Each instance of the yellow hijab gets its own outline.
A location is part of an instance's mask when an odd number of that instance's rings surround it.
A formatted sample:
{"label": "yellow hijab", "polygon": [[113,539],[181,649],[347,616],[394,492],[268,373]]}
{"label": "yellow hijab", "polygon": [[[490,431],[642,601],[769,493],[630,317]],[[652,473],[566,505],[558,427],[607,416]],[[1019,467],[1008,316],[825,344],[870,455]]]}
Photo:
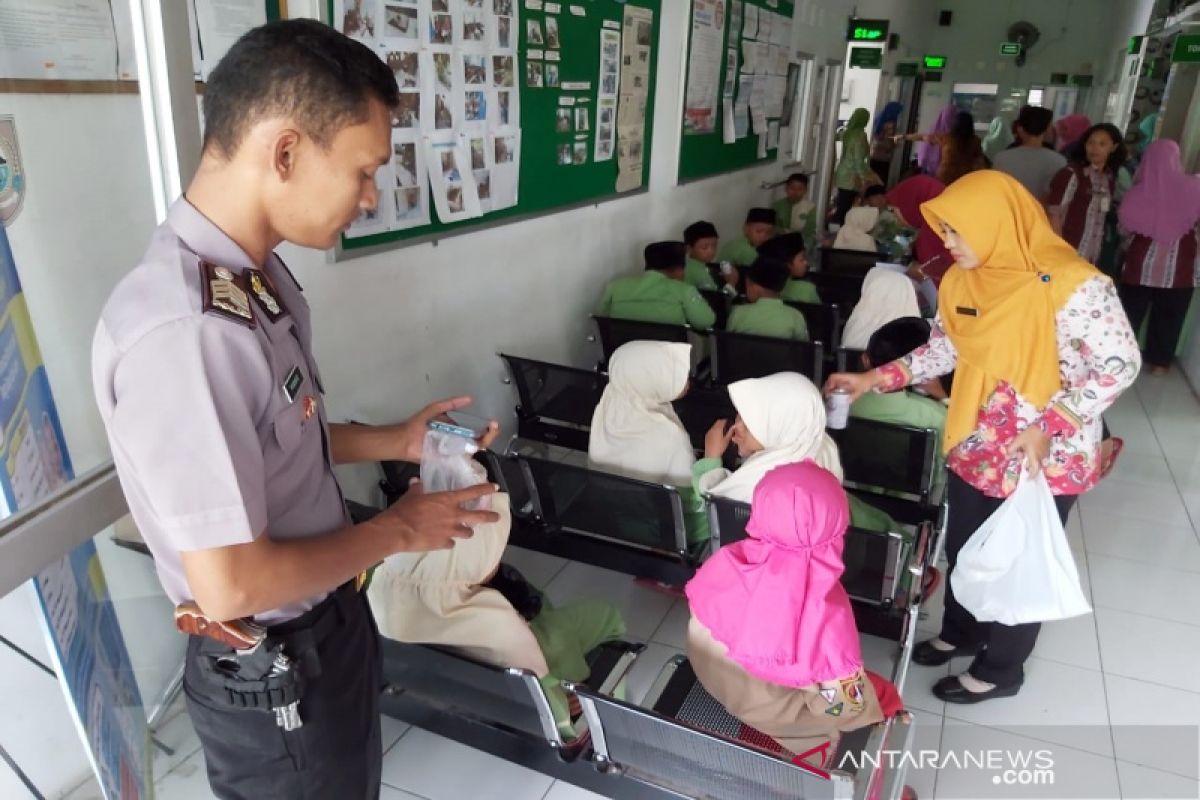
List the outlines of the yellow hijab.
{"label": "yellow hijab", "polygon": [[939,288],[939,309],[942,325],[959,355],[943,443],[947,452],[968,436],[977,426],[978,414],[1001,379],[1010,383],[1022,397],[1041,409],[1061,387],[1055,314],[1085,280],[1102,274],[1078,255],[1074,248],[1054,233],[1040,203],[1015,179],[998,171],[986,170],[967,174],[949,186],[941,195],[921,205],[921,211],[936,235],[943,236],[941,222],[955,229],[980,260],[978,268],[951,267]]}

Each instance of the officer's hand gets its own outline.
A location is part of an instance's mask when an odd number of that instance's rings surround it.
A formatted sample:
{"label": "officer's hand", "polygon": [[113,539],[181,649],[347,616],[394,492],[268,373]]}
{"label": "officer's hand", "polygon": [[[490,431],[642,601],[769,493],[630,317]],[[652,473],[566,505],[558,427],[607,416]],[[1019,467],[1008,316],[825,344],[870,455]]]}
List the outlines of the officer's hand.
{"label": "officer's hand", "polygon": [[397,502],[365,524],[375,526],[382,534],[393,538],[395,552],[419,552],[452,548],[456,538],[469,538],[475,525],[496,522],[501,518],[491,510],[468,510],[463,506],[471,501],[496,493],[496,485],[488,483],[466,489],[449,492],[426,493],[419,481],[413,481],[406,492]]}
{"label": "officer's hand", "polygon": [[[435,402],[428,405],[400,425],[399,451],[394,457],[398,460],[407,461],[411,463],[420,463],[422,455],[424,438],[429,422],[443,416],[449,412],[459,410],[471,404],[472,400],[469,396],[460,396]],[[487,450],[499,434],[499,424],[494,420],[489,422],[487,427],[477,441],[479,448]]]}

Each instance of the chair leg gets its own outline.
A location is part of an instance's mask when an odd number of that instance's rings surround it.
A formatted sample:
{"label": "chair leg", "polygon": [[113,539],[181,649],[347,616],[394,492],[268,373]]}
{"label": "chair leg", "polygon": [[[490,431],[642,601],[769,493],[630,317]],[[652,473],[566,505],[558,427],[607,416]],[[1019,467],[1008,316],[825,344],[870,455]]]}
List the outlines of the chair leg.
{"label": "chair leg", "polygon": [[182,691],[183,687],[185,664],[181,662],[159,699],[154,709],[147,719],[147,726],[151,731],[155,730],[165,714],[167,709],[171,707]]}

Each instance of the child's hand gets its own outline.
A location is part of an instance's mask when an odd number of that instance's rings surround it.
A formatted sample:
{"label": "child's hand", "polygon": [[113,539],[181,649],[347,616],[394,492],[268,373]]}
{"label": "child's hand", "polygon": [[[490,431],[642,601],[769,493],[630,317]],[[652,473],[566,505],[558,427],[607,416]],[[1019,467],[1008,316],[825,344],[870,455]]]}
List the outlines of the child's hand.
{"label": "child's hand", "polygon": [[726,419],[718,419],[705,435],[704,458],[722,458],[732,442],[733,432],[733,426]]}

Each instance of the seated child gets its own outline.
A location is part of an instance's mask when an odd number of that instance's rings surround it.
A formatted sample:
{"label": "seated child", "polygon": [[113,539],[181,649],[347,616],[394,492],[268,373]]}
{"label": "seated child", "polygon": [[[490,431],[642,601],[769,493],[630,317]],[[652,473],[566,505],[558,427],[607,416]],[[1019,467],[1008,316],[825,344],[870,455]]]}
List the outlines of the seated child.
{"label": "seated child", "polygon": [[853,250],[873,253],[877,253],[877,245],[871,232],[878,220],[879,210],[871,206],[857,206],[849,210],[846,215],[845,222],[840,228],[834,241],[834,249]]}
{"label": "seated child", "polygon": [[697,542],[708,537],[709,531],[703,500],[692,491],[692,470],[696,458],[689,436],[671,403],[686,394],[689,384],[691,344],[636,340],[618,348],[609,361],[609,381],[594,412],[590,429],[588,459],[590,468],[614,473],[644,481],[680,487],[690,541]]}
{"label": "seated child", "polygon": [[615,279],[609,283],[595,313],[600,316],[677,325],[688,324],[699,330],[709,330],[715,322],[715,312],[694,287],[684,283],[686,257],[686,247],[683,242],[666,241],[649,244],[644,251],[646,273],[640,275]]}
{"label": "seated child", "polygon": [[452,549],[391,555],[374,571],[368,593],[381,635],[402,642],[447,646],[475,659],[503,667],[527,669],[537,675],[548,696],[560,733],[569,740],[577,736],[560,680],[583,681],[590,675],[586,655],[601,644],[620,639],[626,631],[620,613],[606,604],[592,601],[556,609],[514,570],[500,563],[510,533],[511,517],[508,495],[496,494],[490,497],[491,508],[502,516],[498,522],[475,526],[472,537],[456,539]]}
{"label": "seated child", "polygon": [[812,766],[827,766],[842,733],[877,723],[885,718],[871,677],[866,672],[850,600],[839,580],[845,569],[842,556],[850,511],[837,477],[810,461],[779,466],[767,473],[755,489],[747,539],[720,549],[701,568],[685,588],[690,610],[687,648],[689,661],[703,687],[736,718],[775,739],[790,754],[803,754],[828,742],[833,746],[814,755]]}
{"label": "seated child", "polygon": [[688,226],[684,231],[684,241],[687,248],[687,256],[684,279],[686,283],[699,289],[708,289],[715,290],[719,288],[714,278],[709,265],[716,261],[719,239],[717,230],[711,222],[699,221]]}
{"label": "seated child", "polygon": [[748,267],[758,255],[757,248],[774,234],[776,219],[775,210],[768,208],[752,208],[748,213],[743,228],[743,236],[727,242],[720,250],[720,260],[729,262],[740,267]]}
{"label": "seated child", "polygon": [[812,239],[815,235],[815,206],[807,197],[809,182],[808,176],[802,173],[795,173],[788,176],[785,185],[785,197],[774,204],[777,230],[781,233],[796,231]]}
{"label": "seated child", "polygon": [[[780,465],[811,459],[841,480],[842,468],[836,444],[825,432],[826,420],[825,405],[819,389],[807,378],[797,373],[785,372],[769,376],[735,382],[727,389],[738,416],[732,426],[720,419],[706,434],[704,457],[693,466],[693,485],[697,495],[710,494],[750,504],[756,486],[767,472]],[[852,525],[872,530],[897,530],[897,524],[884,513],[849,494]],[[733,473],[723,468],[721,458],[732,442],[743,462]]]}
{"label": "seated child", "polygon": [[920,312],[915,287],[906,274],[885,266],[877,266],[869,271],[863,281],[861,297],[848,318],[842,334],[841,347],[857,350],[865,350],[872,335],[885,324],[894,320],[907,317],[920,317]]}
{"label": "seated child", "polygon": [[790,277],[780,295],[781,299],[788,302],[821,303],[816,287],[812,282],[803,279],[808,269],[808,265],[804,235],[794,232],[779,235],[772,238],[759,247],[759,254],[779,259],[789,266]]}
{"label": "seated child", "polygon": [[[908,390],[887,393],[867,392],[854,402],[850,410],[851,416],[926,429],[935,429],[938,434],[938,445],[935,451],[940,464],[941,455],[941,434],[945,426],[947,409],[941,400],[947,396],[941,383],[936,379],[920,386],[927,396]],[[931,329],[929,323],[918,317],[905,317],[888,323],[877,330],[871,337],[862,358],[863,367],[867,370],[890,363],[907,355],[928,342]]]}
{"label": "seated child", "polygon": [[863,192],[862,205],[877,208],[879,212],[879,217],[872,231],[878,247],[884,251],[887,257],[899,262],[908,251],[908,242],[904,237],[916,234],[903,225],[888,203],[884,186],[874,184]]}
{"label": "seated child", "polygon": [[768,256],[760,255],[751,266],[747,275],[747,294],[750,304],[734,306],[726,328],[731,332],[803,341],[809,341],[807,325],[802,312],[784,304],[780,294],[787,284],[790,276],[788,266],[784,261]]}

